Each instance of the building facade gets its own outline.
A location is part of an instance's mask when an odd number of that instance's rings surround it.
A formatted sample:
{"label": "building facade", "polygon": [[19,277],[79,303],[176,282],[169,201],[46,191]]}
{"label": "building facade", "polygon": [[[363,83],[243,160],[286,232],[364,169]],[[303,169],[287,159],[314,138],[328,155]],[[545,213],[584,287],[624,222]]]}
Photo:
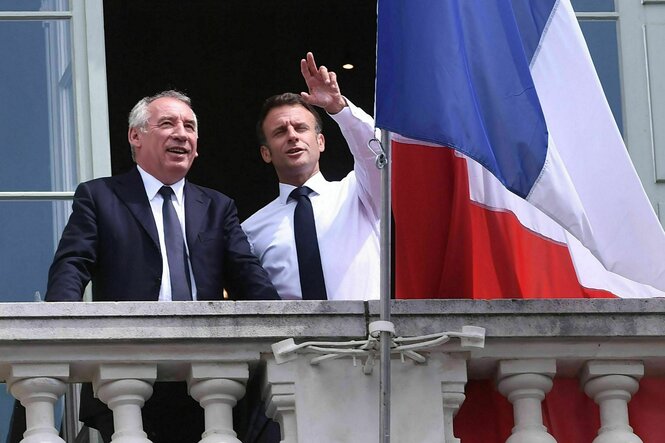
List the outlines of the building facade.
{"label": "building facade", "polygon": [[[257,105],[264,97],[287,89],[300,90],[297,67],[298,59],[309,49],[321,55],[330,68],[341,72],[341,62],[351,57],[357,61],[357,70],[339,75],[345,93],[371,111],[373,96],[374,0],[313,2],[289,0],[278,8],[259,1],[149,1],[122,2],[95,0],[0,0],[0,125],[5,136],[0,143],[0,223],[0,302],[23,302],[36,300],[45,293],[47,270],[68,215],[74,189],[79,182],[123,171],[130,165],[126,140],[126,113],[141,96],[173,87],[192,92],[202,128],[200,146],[207,165],[192,170],[198,182],[220,188],[238,199],[242,217],[261,205],[260,190],[275,185],[252,177],[267,175],[258,157],[252,131]],[[636,169],[661,222],[665,225],[665,87],[660,79],[665,75],[665,56],[660,46],[665,40],[665,0],[573,0],[575,8],[609,102]],[[0,401],[0,439],[4,438],[12,397],[6,394]],[[356,34],[330,37],[329,28],[335,29],[338,21],[353,20],[346,28],[362,31],[361,45]],[[285,22],[301,18],[313,27],[284,35],[278,33]],[[334,157],[329,167],[342,170],[349,165],[346,158]],[[241,191],[247,188],[231,170],[238,169],[249,178],[250,192]],[[214,149],[218,144],[242,149]],[[251,71],[259,71],[262,77],[250,77]],[[323,14],[329,21],[314,21]],[[283,71],[294,75],[282,78]]]}

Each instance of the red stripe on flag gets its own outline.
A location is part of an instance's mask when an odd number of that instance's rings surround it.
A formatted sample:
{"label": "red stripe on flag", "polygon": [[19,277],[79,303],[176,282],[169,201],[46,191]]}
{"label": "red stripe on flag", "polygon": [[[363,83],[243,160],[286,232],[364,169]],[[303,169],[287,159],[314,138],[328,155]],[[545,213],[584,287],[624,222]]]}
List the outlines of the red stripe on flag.
{"label": "red stripe on flag", "polygon": [[[614,297],[610,292],[584,288],[579,283],[566,245],[547,239],[523,227],[512,213],[491,210],[472,202],[469,197],[468,176],[465,159],[458,157],[449,149],[410,145],[393,142],[393,212],[395,220],[395,290],[397,298],[474,298],[478,299],[513,298]],[[503,443],[510,435],[513,422],[512,405],[497,391],[494,380],[470,380],[465,387],[466,399],[455,419],[455,433],[464,443]],[[592,441],[600,425],[598,406],[583,392],[576,378],[555,378],[553,388],[543,402],[543,422],[557,441],[569,443]],[[665,378],[645,378],[629,405],[630,424],[645,443],[661,442],[662,403],[665,393]]]}
{"label": "red stripe on flag", "polygon": [[511,212],[491,210],[471,201],[469,195],[469,182],[465,159],[456,156],[453,150],[393,142],[393,213],[395,221],[395,293],[397,298],[467,298],[484,299],[507,298],[610,298],[615,296],[607,291],[584,288],[579,283],[567,246],[553,241],[525,228]]}

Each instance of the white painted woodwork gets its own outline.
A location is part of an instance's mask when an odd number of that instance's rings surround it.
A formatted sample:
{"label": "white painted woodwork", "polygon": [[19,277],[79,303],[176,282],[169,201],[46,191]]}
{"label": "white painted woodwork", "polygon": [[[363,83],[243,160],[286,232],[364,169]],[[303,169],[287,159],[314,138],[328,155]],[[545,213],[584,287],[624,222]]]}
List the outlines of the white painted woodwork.
{"label": "white painted woodwork", "polygon": [[[665,205],[665,124],[665,87],[661,79],[665,76],[665,57],[662,50],[662,43],[665,36],[665,2],[652,0],[634,1],[622,1],[614,1],[619,18],[617,19],[623,105],[624,111],[624,138],[627,148],[647,194],[655,209],[660,205]],[[661,222],[665,227],[665,214],[661,211],[659,216]]]}

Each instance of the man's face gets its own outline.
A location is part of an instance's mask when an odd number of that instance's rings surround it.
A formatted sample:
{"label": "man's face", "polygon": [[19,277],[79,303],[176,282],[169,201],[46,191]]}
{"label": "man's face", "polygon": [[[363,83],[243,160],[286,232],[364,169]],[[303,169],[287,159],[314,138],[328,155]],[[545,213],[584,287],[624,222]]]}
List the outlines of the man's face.
{"label": "man's face", "polygon": [[197,129],[193,111],[187,104],[177,99],[169,97],[162,97],[148,104],[149,118],[145,128],[130,128],[128,134],[130,144],[134,147],[136,163],[147,172],[165,184],[172,184],[185,177],[197,154]]}
{"label": "man's face", "polygon": [[305,107],[298,105],[287,105],[274,108],[269,111],[263,123],[263,130],[267,143],[261,147],[261,153],[263,160],[267,163],[273,163],[280,182],[299,186],[319,171],[319,154],[325,150],[324,136],[316,131],[316,119]]}

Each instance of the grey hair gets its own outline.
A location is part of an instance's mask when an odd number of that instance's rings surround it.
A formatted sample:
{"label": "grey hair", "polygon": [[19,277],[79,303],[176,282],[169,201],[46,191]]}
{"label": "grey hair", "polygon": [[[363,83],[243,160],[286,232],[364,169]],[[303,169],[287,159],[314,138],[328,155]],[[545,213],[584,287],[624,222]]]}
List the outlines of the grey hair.
{"label": "grey hair", "polygon": [[[166,90],[151,96],[144,97],[136,103],[136,104],[129,113],[128,124],[129,129],[135,128],[144,132],[146,131],[147,126],[150,115],[148,108],[149,104],[158,99],[167,97],[176,99],[186,104],[191,108],[192,108],[191,99],[183,93],[176,90]],[[194,121],[196,125],[196,132],[198,137],[198,123],[196,114],[192,110]],[[134,146],[130,144],[131,148],[132,158],[135,162],[135,157]]]}

